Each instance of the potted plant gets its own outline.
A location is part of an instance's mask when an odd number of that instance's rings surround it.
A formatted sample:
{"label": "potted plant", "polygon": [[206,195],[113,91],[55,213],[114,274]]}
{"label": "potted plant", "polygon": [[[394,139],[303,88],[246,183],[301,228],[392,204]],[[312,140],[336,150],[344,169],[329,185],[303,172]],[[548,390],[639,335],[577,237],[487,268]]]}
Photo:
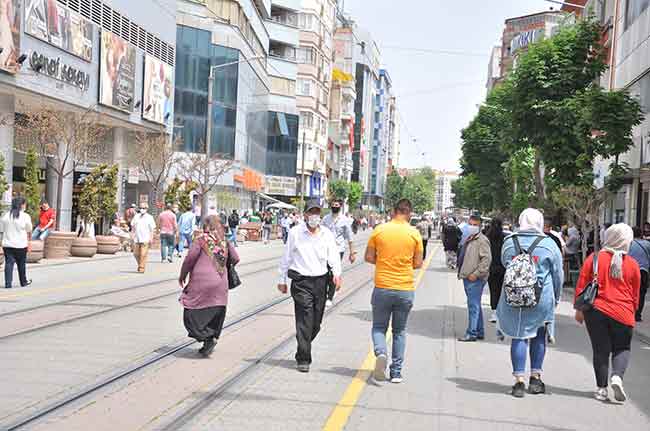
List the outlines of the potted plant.
{"label": "potted plant", "polygon": [[[2,195],[9,189],[6,178],[5,173],[5,160],[1,153],[0,156],[0,216],[3,215],[6,210],[6,206]],[[4,253],[2,247],[0,247],[0,269],[4,264]]]}
{"label": "potted plant", "polygon": [[[32,145],[28,150],[25,157],[25,187],[26,211],[31,217],[33,225],[36,226],[39,221],[39,209],[41,197],[39,189],[39,175],[38,154]],[[30,245],[27,257],[27,263],[38,263],[44,256],[44,245],[43,241],[37,240],[29,240]]]}
{"label": "potted plant", "polygon": [[117,211],[116,198],[116,186],[118,171],[117,165],[100,164],[85,177],[82,191],[79,198],[79,212],[81,223],[81,231],[79,236],[74,239],[71,248],[71,255],[79,257],[92,257],[98,252],[98,243],[95,237],[94,225],[112,216]]}

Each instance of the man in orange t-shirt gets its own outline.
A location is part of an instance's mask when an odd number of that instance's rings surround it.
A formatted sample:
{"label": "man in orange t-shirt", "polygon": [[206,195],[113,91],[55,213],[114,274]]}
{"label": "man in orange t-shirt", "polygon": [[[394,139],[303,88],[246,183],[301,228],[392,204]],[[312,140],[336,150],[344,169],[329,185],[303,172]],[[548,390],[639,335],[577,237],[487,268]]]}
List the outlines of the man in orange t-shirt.
{"label": "man in orange t-shirt", "polygon": [[387,356],[386,333],[392,316],[392,332],[393,336],[392,361],[390,368],[390,382],[401,383],[406,337],[406,325],[410,311],[413,305],[415,287],[414,270],[423,267],[423,245],[420,233],[409,224],[412,210],[412,203],[406,199],[400,199],[395,206],[392,220],[376,227],[369,240],[365,256],[367,262],[375,265],[375,287],[372,297],[373,320],[372,333],[376,363],[374,378],[380,381],[386,379]]}

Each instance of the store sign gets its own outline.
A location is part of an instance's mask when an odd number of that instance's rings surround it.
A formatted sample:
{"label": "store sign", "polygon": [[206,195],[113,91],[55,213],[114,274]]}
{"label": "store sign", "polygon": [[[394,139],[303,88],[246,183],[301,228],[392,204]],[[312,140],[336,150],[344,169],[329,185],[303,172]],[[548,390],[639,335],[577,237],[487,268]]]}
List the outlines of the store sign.
{"label": "store sign", "polygon": [[161,124],[165,124],[170,118],[173,104],[172,100],[173,88],[172,67],[150,55],[146,55],[145,60],[144,91],[144,98],[142,106],[144,119]]}
{"label": "store sign", "polygon": [[264,191],[267,194],[273,195],[290,196],[295,196],[297,187],[297,181],[295,177],[272,176],[266,176]]}
{"label": "store sign", "polygon": [[[12,177],[14,182],[26,182],[25,172],[26,168],[21,166],[14,166],[12,172]],[[39,169],[38,178],[38,182],[42,184],[46,183],[46,169]]]}
{"label": "store sign", "polygon": [[262,191],[264,183],[264,178],[259,174],[252,170],[248,169],[244,169],[242,174],[234,175],[234,180],[242,184],[246,190],[253,191]]}
{"label": "store sign", "polygon": [[140,175],[140,171],[138,167],[133,167],[128,169],[128,178],[127,180],[128,184],[138,184],[139,182]]}
{"label": "store sign", "polygon": [[104,29],[101,34],[100,69],[100,104],[127,112],[133,111],[135,92],[136,49],[125,40]]}
{"label": "store sign", "polygon": [[90,78],[89,74],[62,62],[61,58],[50,58],[35,51],[30,54],[29,61],[30,67],[35,71],[46,75],[52,78],[74,86],[83,91],[89,90]]}
{"label": "store sign", "polygon": [[545,29],[541,28],[543,29],[538,29],[526,31],[519,34],[511,41],[511,47],[510,52],[512,56],[518,50],[526,48],[531,44],[540,40],[544,37],[545,33]]}

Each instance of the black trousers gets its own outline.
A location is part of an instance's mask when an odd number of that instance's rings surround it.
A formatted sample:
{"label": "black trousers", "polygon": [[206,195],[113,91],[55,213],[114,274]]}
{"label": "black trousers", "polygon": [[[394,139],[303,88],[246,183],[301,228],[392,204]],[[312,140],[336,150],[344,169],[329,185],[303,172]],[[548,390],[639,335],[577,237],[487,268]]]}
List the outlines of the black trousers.
{"label": "black trousers", "polygon": [[327,274],[319,277],[303,277],[297,281],[292,279],[291,288],[291,294],[294,301],[296,328],[297,350],[295,358],[298,363],[305,363],[310,364],[312,361],[311,348],[313,342],[320,331],[322,321],[324,313],[327,296]]}
{"label": "black trousers", "polygon": [[17,265],[20,283],[21,286],[26,286],[28,282],[26,274],[26,268],[27,248],[15,248],[3,247],[5,258],[5,267],[4,271],[5,277],[5,288],[12,288],[14,266]]}
{"label": "black trousers", "polygon": [[612,375],[617,375],[622,378],[627,368],[630,359],[631,341],[633,333],[633,328],[625,325],[594,309],[584,313],[585,317],[585,321],[591,342],[593,353],[593,364],[597,386],[600,388],[608,387],[610,355],[612,364]]}
{"label": "black trousers", "polygon": [[496,310],[498,305],[499,300],[501,295],[502,287],[505,274],[505,269],[501,268],[491,269],[489,274],[488,281],[490,293],[490,304],[492,310]]}
{"label": "black trousers", "polygon": [[[332,280],[331,282],[328,283],[327,290],[327,299],[331,301],[332,301],[336,293],[336,287]],[[345,252],[340,252],[341,263],[342,261],[343,263],[343,258],[345,254]]]}
{"label": "black trousers", "polygon": [[636,315],[636,320],[641,321],[648,289],[648,285],[649,279],[648,272],[644,271],[641,271],[641,276],[640,297],[639,306]]}
{"label": "black trousers", "polygon": [[426,259],[427,248],[428,240],[429,239],[425,240],[423,238],[423,260]]}

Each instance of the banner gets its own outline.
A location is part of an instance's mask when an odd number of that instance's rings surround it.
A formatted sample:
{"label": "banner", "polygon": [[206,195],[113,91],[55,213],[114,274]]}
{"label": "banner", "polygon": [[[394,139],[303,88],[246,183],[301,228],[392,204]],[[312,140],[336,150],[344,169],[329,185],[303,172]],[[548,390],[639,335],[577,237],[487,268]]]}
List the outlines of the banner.
{"label": "banner", "polygon": [[173,86],[173,70],[171,66],[147,54],[145,58],[144,77],[144,93],[142,106],[144,119],[161,124],[165,124],[169,121],[173,106],[172,100]]}
{"label": "banner", "polygon": [[109,32],[104,30],[101,35],[100,68],[100,103],[104,105],[128,112],[133,111],[135,80],[136,49],[123,39]]}
{"label": "banner", "polygon": [[93,24],[78,14],[61,5],[55,0],[25,0],[28,2],[25,14],[25,32],[30,35],[49,43],[61,49],[90,62],[92,58],[93,41],[92,36]]}
{"label": "banner", "polygon": [[2,51],[0,54],[0,69],[11,73],[15,73],[20,69],[16,59],[20,54],[20,26],[21,0],[0,0],[0,47]]}

